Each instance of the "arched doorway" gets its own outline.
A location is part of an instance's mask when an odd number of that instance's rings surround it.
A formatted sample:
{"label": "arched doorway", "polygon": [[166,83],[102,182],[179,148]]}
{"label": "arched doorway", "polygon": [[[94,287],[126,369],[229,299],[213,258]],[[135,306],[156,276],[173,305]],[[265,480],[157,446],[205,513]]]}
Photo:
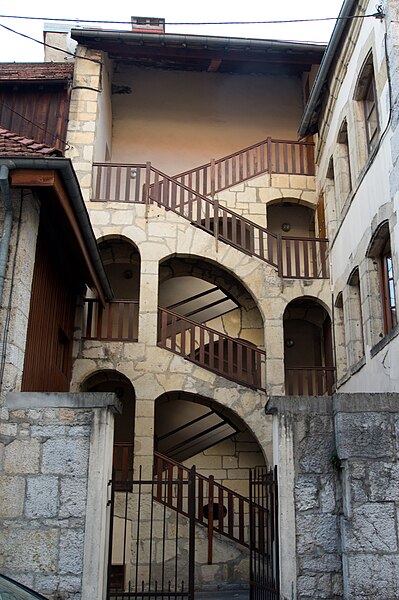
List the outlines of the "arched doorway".
{"label": "arched doorway", "polygon": [[296,299],[289,303],[284,312],[284,358],[286,395],[306,395],[311,396],[331,394],[333,390],[334,378],[331,320],[327,311],[318,301],[307,297]]}
{"label": "arched doorway", "polygon": [[115,413],[114,442],[113,469],[114,472],[113,479],[123,481],[128,480],[132,475],[134,451],[135,415],[135,391],[133,386],[129,379],[124,375],[114,370],[102,370],[93,374],[86,379],[81,386],[81,390],[87,392],[114,392],[122,404],[122,414]]}

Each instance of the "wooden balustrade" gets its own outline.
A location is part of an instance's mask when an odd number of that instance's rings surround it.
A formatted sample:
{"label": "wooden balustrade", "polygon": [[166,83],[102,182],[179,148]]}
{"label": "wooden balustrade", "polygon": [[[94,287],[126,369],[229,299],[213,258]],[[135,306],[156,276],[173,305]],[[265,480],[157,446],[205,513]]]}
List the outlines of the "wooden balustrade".
{"label": "wooden balustrade", "polygon": [[315,396],[330,395],[333,393],[335,378],[335,367],[290,367],[285,369],[285,380],[286,395],[293,395]]}
{"label": "wooden balustrade", "polygon": [[138,327],[139,305],[137,300],[115,300],[109,301],[103,308],[98,299],[86,298],[84,302],[85,327],[83,333],[83,337],[87,339],[114,341],[137,341],[138,337]]}
{"label": "wooden balustrade", "polygon": [[150,165],[130,165],[99,163],[94,166],[94,177],[95,183],[93,200],[98,201],[155,203],[179,215],[218,239],[248,254],[255,256],[276,268],[281,277],[294,278],[324,279],[329,277],[328,260],[328,240],[316,238],[292,238],[280,236],[256,224],[185,185],[165,175]]}
{"label": "wooden balustrade", "polygon": [[239,383],[255,389],[263,388],[262,373],[265,361],[265,352],[253,345],[243,340],[238,340],[163,308],[159,308],[158,341],[159,346],[173,352],[206,369]]}
{"label": "wooden balustrade", "polygon": [[127,491],[131,490],[131,482],[133,478],[133,442],[114,442],[113,455],[113,479],[115,483],[115,489],[119,491]]}
{"label": "wooden balustrade", "polygon": [[314,144],[310,142],[301,142],[273,139],[269,137],[265,140],[217,160],[215,160],[190,170],[175,175],[173,179],[187,186],[196,192],[206,196],[211,195],[264,173],[307,175],[313,176],[315,172],[314,163]]}
{"label": "wooden balustrade", "polygon": [[[215,532],[237,542],[245,547],[249,547],[250,538],[249,523],[249,499],[214,481],[212,475],[208,478],[196,472],[196,501],[195,518],[197,522],[207,528],[208,534],[208,563],[212,564],[212,540]],[[184,515],[188,515],[187,496],[184,486],[178,483],[188,478],[190,469],[156,452],[154,452],[154,474],[159,483],[154,488],[154,496],[159,502]],[[253,511],[265,512],[261,505],[255,505]],[[172,482],[166,486],[164,480]]]}

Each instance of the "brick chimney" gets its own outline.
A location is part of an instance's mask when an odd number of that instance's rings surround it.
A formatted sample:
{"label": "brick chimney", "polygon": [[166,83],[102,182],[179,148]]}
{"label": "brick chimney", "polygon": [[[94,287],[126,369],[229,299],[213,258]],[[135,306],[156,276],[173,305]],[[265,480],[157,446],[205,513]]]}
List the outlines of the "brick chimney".
{"label": "brick chimney", "polygon": [[165,33],[165,18],[145,17],[132,16],[131,19],[132,27],[132,31],[136,33],[148,33],[161,34]]}

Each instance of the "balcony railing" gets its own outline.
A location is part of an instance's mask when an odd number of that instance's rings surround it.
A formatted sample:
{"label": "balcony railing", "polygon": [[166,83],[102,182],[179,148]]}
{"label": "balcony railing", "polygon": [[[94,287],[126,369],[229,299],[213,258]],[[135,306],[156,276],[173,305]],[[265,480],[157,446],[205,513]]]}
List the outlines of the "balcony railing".
{"label": "balcony railing", "polygon": [[84,302],[85,314],[85,327],[83,333],[83,337],[87,339],[114,341],[138,341],[138,327],[139,305],[138,301],[134,300],[110,300],[103,308],[98,299],[85,298]]}
{"label": "balcony railing", "polygon": [[239,383],[255,389],[263,389],[264,383],[262,375],[266,356],[264,351],[247,342],[230,337],[222,333],[183,317],[164,308],[159,308],[158,339],[158,346],[167,349],[208,370]]}
{"label": "balcony railing", "polygon": [[332,395],[335,381],[335,367],[290,367],[285,369],[285,381],[286,395],[295,396],[299,395],[308,396],[315,396]]}
{"label": "balcony railing", "polygon": [[294,278],[324,279],[329,277],[328,260],[328,240],[323,238],[304,238],[284,237],[258,225],[202,194],[155,169],[150,163],[134,165],[99,163],[94,165],[93,179],[94,183],[92,201],[144,203],[148,205],[154,203],[177,214],[216,238],[275,267],[281,277]]}
{"label": "balcony railing", "polygon": [[269,137],[265,140],[217,160],[213,160],[203,165],[176,175],[172,178],[205,196],[213,194],[255,177],[264,173],[306,175],[313,176],[315,172],[314,161],[314,142],[301,142],[273,139]]}

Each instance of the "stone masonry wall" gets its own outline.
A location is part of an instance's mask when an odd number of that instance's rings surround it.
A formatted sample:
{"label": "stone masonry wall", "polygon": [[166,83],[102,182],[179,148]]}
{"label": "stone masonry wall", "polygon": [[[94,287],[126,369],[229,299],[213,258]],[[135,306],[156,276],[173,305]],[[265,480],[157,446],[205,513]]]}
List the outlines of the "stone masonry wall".
{"label": "stone masonry wall", "polygon": [[[14,394],[8,396],[9,418],[0,425],[0,505],[1,539],[0,570],[55,600],[88,600],[92,598],[84,581],[84,566],[88,561],[86,553],[96,554],[90,543],[101,545],[99,540],[88,539],[91,535],[86,518],[91,509],[91,473],[95,470],[100,483],[107,469],[104,459],[96,466],[96,438],[99,412],[107,413],[114,400],[113,394]],[[102,445],[106,447],[109,427],[105,418],[102,430]],[[94,525],[101,531],[101,518]],[[106,502],[102,502],[102,512],[106,514]],[[99,569],[93,576],[101,580]],[[101,551],[105,553],[106,547],[102,544]],[[97,502],[101,502],[96,491]]]}
{"label": "stone masonry wall", "polygon": [[[304,600],[328,598],[329,600],[342,598],[342,584],[340,546],[340,512],[341,508],[339,474],[337,467],[332,408],[332,400],[328,397],[313,398],[307,397],[272,397],[267,406],[268,413],[277,411],[280,422],[280,432],[292,437],[294,464],[294,483],[293,496],[295,509],[296,549],[296,599]],[[281,544],[286,533],[284,515],[280,515]]]}
{"label": "stone masonry wall", "polygon": [[344,579],[344,599],[393,600],[399,597],[399,525],[398,521],[399,499],[399,394],[386,394],[340,394],[335,396],[334,404],[337,451],[342,468],[343,490],[343,514],[341,518],[342,556]]}

